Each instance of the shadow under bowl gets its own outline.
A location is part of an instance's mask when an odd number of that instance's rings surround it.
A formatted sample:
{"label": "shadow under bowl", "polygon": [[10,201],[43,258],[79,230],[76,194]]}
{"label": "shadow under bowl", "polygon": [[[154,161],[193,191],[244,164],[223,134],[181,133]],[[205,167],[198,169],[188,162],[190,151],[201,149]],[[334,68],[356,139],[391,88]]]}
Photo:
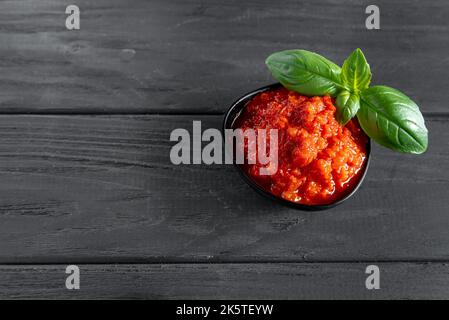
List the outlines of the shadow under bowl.
{"label": "shadow under bowl", "polygon": [[[250,177],[246,174],[241,165],[234,163],[234,166],[237,170],[245,182],[262,195],[280,204],[296,209],[306,211],[314,211],[330,209],[344,202],[353,196],[362,184],[368,170],[370,160],[371,148],[371,142],[368,137],[366,148],[366,160],[358,182],[354,185],[352,190],[347,193],[341,198],[329,204],[317,205],[308,205],[289,201],[279,197],[267,191]],[[268,90],[275,89],[282,87],[281,83],[275,83],[252,91],[244,95],[235,101],[228,110],[225,115],[223,123],[223,138],[224,136],[225,129],[234,129],[234,125],[237,119],[250,101],[257,95]]]}

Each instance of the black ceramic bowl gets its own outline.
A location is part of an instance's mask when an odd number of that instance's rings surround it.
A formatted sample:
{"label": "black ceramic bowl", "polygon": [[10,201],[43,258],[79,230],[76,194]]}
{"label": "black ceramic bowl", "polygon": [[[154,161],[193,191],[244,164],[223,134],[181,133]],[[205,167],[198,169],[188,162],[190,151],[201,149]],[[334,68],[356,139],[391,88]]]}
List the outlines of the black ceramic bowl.
{"label": "black ceramic bowl", "polygon": [[[306,205],[289,201],[274,195],[266,191],[250,177],[244,172],[241,165],[234,164],[241,177],[253,188],[259,193],[268,198],[273,200],[278,203],[300,210],[310,211],[325,210],[336,206],[342,203],[348,199],[358,190],[366,175],[369,166],[371,149],[371,143],[369,138],[366,146],[367,158],[363,169],[364,171],[361,176],[359,181],[351,191],[343,197],[335,202],[323,205]],[[257,89],[248,93],[236,100],[225,114],[223,125],[223,134],[225,129],[233,129],[233,126],[236,120],[247,105],[247,104],[253,97],[262,92],[281,87],[281,84],[277,83]]]}

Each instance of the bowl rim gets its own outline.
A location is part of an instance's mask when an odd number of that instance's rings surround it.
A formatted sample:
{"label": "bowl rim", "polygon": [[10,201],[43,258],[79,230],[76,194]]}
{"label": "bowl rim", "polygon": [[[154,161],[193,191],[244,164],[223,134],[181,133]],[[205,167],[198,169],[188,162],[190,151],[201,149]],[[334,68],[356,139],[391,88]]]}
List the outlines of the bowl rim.
{"label": "bowl rim", "polygon": [[[332,208],[341,204],[353,196],[358,190],[362,184],[366,176],[369,167],[371,155],[371,140],[368,136],[366,147],[367,158],[364,167],[364,171],[360,178],[360,179],[356,186],[347,194],[342,198],[332,203],[320,205],[309,205],[293,202],[279,197],[265,190],[244,172],[240,165],[233,163],[233,165],[244,181],[260,194],[265,197],[270,199],[275,202],[296,209],[306,211],[318,211]],[[279,83],[274,83],[259,88],[244,94],[233,102],[226,112],[223,120],[222,129],[222,135],[225,140],[225,129],[232,129],[232,125],[250,100],[256,95],[263,92],[283,86]]]}

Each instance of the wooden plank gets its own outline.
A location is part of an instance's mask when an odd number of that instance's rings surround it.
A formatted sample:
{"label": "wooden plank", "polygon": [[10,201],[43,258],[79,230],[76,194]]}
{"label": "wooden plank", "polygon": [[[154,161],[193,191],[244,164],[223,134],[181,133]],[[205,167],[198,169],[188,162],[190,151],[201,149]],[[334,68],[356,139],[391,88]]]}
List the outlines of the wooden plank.
{"label": "wooden plank", "polygon": [[81,9],[81,30],[68,32],[65,27],[65,3],[55,0],[8,0],[0,2],[0,112],[7,113],[35,112],[40,113],[128,113],[185,113],[221,113],[239,96],[260,86],[273,82],[264,64],[266,56],[277,50],[300,47],[318,52],[341,64],[345,57],[357,46],[363,49],[372,67],[374,76],[373,83],[390,85],[399,88],[418,102],[424,112],[447,112],[446,89],[449,84],[446,72],[449,66],[447,55],[449,46],[447,18],[449,14],[449,3],[445,0],[423,2],[411,0],[392,1],[382,0],[376,2],[381,11],[381,30],[371,31],[365,29],[365,8],[372,2],[355,0],[283,1],[281,5],[274,1],[234,1],[136,0],[131,3],[125,0],[75,1]]}
{"label": "wooden plank", "polygon": [[0,299],[7,299],[118,299],[288,299],[449,299],[449,268],[447,264],[439,263],[418,264],[414,263],[397,263],[379,264],[380,272],[380,290],[367,290],[365,286],[367,264],[349,263],[330,263],[284,264],[167,264],[127,265],[80,265],[80,290],[66,290],[65,285],[65,265],[0,266]]}
{"label": "wooden plank", "polygon": [[422,156],[404,155],[374,146],[371,166],[363,186],[353,198],[337,208],[321,212],[302,212],[283,207],[261,197],[246,185],[231,166],[171,165],[169,158],[171,130],[178,127],[191,129],[193,119],[203,120],[203,128],[220,127],[222,116],[58,116],[8,115],[0,118],[0,263],[112,262],[285,261],[406,260],[449,259],[449,217],[448,213],[449,179],[448,118],[429,118],[430,144],[428,152]]}

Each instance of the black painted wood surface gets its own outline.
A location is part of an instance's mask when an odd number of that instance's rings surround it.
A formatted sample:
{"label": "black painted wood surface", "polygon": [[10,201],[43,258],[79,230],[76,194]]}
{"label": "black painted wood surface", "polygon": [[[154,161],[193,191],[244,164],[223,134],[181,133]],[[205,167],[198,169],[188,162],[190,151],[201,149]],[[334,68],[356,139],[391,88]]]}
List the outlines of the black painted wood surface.
{"label": "black painted wood surface", "polygon": [[[381,9],[381,30],[367,31],[364,25],[366,1],[193,1],[125,0],[72,1],[81,8],[81,31],[69,31],[64,28],[66,3],[55,0],[23,1],[0,1],[0,197],[0,298],[363,298],[448,298],[449,224],[449,112],[446,101],[448,59],[449,3],[443,0],[428,2],[407,0],[375,2]],[[360,190],[351,200],[334,209],[315,213],[297,211],[272,203],[253,192],[230,166],[174,166],[169,162],[170,130],[180,127],[191,129],[192,120],[203,120],[203,127],[220,128],[223,113],[234,99],[246,92],[272,82],[263,61],[270,52],[290,48],[303,48],[319,52],[340,64],[355,47],[363,48],[374,73],[373,82],[399,88],[417,101],[426,117],[430,139],[428,152],[422,156],[402,155],[374,145],[370,172]],[[82,289],[77,292],[65,290],[65,264],[80,265]],[[366,265],[379,264],[382,274],[381,290],[369,291],[364,287]]]}
{"label": "black painted wood surface", "polygon": [[74,1],[81,9],[81,30],[69,32],[65,27],[65,8],[68,3],[54,0],[24,1],[0,1],[0,83],[1,87],[0,112],[73,113],[99,112],[114,113],[130,112],[163,113],[204,112],[223,113],[235,98],[256,88],[274,82],[264,64],[265,58],[272,52],[285,49],[302,48],[318,52],[339,64],[357,47],[361,47],[372,67],[374,84],[384,84],[399,88],[416,100],[424,112],[447,112],[448,63],[447,54],[449,50],[448,25],[449,7],[446,0],[426,1],[375,1],[381,9],[381,30],[365,29],[365,8],[372,2],[365,0],[336,1],[332,0],[306,1],[291,0],[279,2],[268,0],[259,1],[183,0],[120,0]]}
{"label": "black painted wood surface", "polygon": [[[80,290],[68,290],[60,284],[65,282],[65,266],[56,265],[0,266],[0,298],[31,299],[31,298],[48,299],[56,297],[62,299],[121,299],[271,299],[358,299],[446,299],[449,294],[449,282],[448,265],[443,263],[426,264],[408,263],[379,263],[382,273],[381,288],[377,290],[365,290],[365,265],[356,263],[313,263],[301,264],[293,263],[265,264],[182,264],[80,265],[81,273]],[[176,310],[166,310],[169,315]]]}
{"label": "black painted wood surface", "polygon": [[421,156],[399,154],[377,146],[373,148],[371,166],[362,187],[352,199],[333,209],[320,212],[302,212],[273,203],[257,194],[242,180],[231,165],[171,165],[169,157],[170,147],[175,144],[168,139],[173,128],[190,128],[193,119],[202,120],[203,128],[220,127],[222,116],[47,116],[0,116],[0,193],[0,262],[31,263],[126,261],[141,262],[180,261],[264,261],[402,260],[449,259],[449,217],[447,213],[449,194],[448,118],[427,118],[430,135],[429,151]]}

